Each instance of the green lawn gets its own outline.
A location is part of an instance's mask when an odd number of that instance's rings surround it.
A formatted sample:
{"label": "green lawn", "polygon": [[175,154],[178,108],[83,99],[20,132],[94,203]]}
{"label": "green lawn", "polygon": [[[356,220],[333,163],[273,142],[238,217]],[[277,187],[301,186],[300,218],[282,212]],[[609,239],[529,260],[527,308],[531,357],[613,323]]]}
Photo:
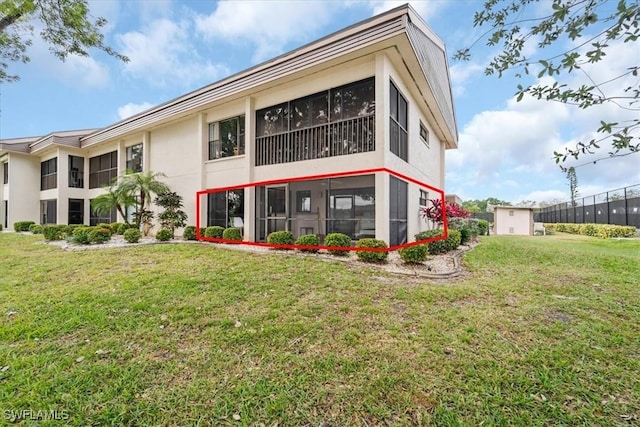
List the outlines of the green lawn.
{"label": "green lawn", "polygon": [[[69,253],[41,243],[41,237],[1,233],[0,238],[0,409],[2,418],[24,411],[62,411],[68,425],[199,425],[362,426],[385,425],[576,425],[627,426],[640,424],[640,240],[610,240],[564,235],[529,238],[487,237],[463,259],[468,273],[456,281],[442,282],[388,275],[376,269],[300,256],[248,253],[201,244],[161,245]],[[60,425],[60,420],[37,425]]]}

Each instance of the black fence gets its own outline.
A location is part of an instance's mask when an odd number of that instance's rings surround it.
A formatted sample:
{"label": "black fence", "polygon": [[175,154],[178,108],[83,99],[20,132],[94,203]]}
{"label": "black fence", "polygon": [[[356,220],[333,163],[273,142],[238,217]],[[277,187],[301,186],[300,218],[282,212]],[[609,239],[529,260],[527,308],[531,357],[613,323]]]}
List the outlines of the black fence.
{"label": "black fence", "polygon": [[534,216],[536,222],[555,223],[590,223],[628,225],[640,228],[640,184],[623,188],[578,199],[573,202],[562,203],[540,209]]}

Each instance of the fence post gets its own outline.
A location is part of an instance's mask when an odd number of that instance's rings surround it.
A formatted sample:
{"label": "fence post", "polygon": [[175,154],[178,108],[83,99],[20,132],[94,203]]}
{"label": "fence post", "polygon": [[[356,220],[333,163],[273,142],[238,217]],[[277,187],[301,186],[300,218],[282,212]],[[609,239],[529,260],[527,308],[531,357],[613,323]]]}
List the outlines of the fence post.
{"label": "fence post", "polygon": [[625,214],[625,225],[629,225],[629,219],[628,206],[627,191],[627,187],[625,187],[624,190],[624,196]]}

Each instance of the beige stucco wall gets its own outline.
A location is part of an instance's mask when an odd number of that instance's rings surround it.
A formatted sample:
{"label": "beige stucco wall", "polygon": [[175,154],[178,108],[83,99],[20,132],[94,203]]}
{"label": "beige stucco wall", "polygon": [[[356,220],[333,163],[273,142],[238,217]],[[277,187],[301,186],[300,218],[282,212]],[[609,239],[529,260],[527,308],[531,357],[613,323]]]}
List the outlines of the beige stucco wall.
{"label": "beige stucco wall", "polygon": [[496,235],[533,235],[533,209],[521,209],[509,207],[496,207],[494,211],[494,231]]}
{"label": "beige stucco wall", "polygon": [[8,229],[13,229],[13,224],[18,221],[29,221],[40,222],[39,213],[40,209],[39,205],[40,185],[40,160],[37,158],[16,153],[8,153],[9,171],[9,177],[8,184],[4,185],[3,192],[3,196],[5,200],[9,200],[8,212]]}
{"label": "beige stucco wall", "polygon": [[[183,210],[188,214],[188,224],[195,224],[196,210],[195,196],[197,191],[201,190],[202,159],[200,154],[202,141],[200,130],[200,116],[190,116],[192,117],[150,131],[148,147],[149,169],[154,172],[162,172],[167,176],[158,178],[183,197],[184,205]],[[155,205],[151,207],[156,213],[160,211]]]}

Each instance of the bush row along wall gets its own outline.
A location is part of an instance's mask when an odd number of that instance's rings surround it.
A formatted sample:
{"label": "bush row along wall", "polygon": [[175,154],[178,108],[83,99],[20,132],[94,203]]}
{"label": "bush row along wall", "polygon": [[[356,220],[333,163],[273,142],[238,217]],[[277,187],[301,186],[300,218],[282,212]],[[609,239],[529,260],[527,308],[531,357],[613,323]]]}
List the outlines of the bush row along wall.
{"label": "bush row along wall", "polygon": [[563,223],[545,223],[545,229],[552,231],[564,232],[568,233],[584,235],[603,238],[628,238],[635,237],[637,232],[635,226],[624,226],[605,224],[585,224]]}

